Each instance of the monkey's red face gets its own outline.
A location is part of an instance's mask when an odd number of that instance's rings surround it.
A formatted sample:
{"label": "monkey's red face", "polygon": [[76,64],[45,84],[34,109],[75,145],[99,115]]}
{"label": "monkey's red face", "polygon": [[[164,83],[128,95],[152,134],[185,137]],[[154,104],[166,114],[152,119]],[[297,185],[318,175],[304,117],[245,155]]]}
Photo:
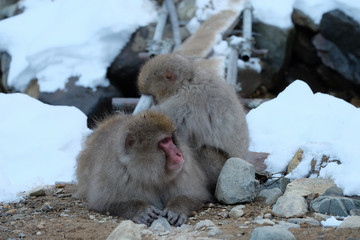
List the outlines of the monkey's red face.
{"label": "monkey's red face", "polygon": [[177,171],[181,170],[184,160],[180,151],[174,143],[171,137],[166,137],[161,140],[160,140],[158,144],[160,148],[161,149],[165,152],[166,158],[166,169],[170,171]]}

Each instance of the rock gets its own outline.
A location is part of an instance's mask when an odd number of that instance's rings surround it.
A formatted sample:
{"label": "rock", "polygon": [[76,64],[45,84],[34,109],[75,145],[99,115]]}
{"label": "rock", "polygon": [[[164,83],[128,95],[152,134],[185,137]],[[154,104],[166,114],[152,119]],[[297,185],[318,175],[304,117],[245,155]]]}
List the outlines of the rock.
{"label": "rock", "polygon": [[306,200],[302,197],[297,195],[293,195],[289,196],[290,195],[284,195],[278,199],[272,210],[276,215],[289,218],[292,217],[300,217],[307,213],[308,209],[308,206]]}
{"label": "rock", "polygon": [[229,215],[229,217],[236,218],[237,218],[241,217],[244,213],[242,209],[246,206],[243,205],[239,205],[239,206],[234,207],[230,210]]}
{"label": "rock", "polygon": [[46,202],[42,205],[41,209],[42,211],[47,212],[54,210],[53,209],[53,207],[52,207],[50,202]]}
{"label": "rock", "polygon": [[112,106],[111,99],[114,97],[121,97],[123,93],[121,93],[112,86],[106,87],[97,87],[95,91],[91,90],[92,89],[75,85],[79,78],[71,77],[66,85],[65,90],[59,90],[50,93],[46,92],[40,92],[38,99],[43,102],[48,104],[55,105],[59,105],[74,106],[78,108],[88,116],[88,123],[89,127],[94,127],[96,119],[110,113],[112,113]]}
{"label": "rock", "polygon": [[320,221],[325,221],[327,219],[331,217],[331,216],[325,214],[317,213],[315,212],[313,216],[314,216],[314,220],[315,218],[316,220],[322,222]]}
{"label": "rock", "polygon": [[45,188],[41,186],[39,187],[37,187],[33,189],[28,192],[29,196],[34,196],[38,197],[40,196],[44,196],[46,195]]}
{"label": "rock", "polygon": [[300,228],[300,225],[298,224],[288,222],[284,221],[278,221],[278,225],[275,225],[275,227],[283,228],[287,229],[292,228]]}
{"label": "rock", "polygon": [[317,54],[321,59],[324,65],[338,73],[346,80],[359,86],[360,84],[360,43],[356,40],[360,38],[360,24],[339,10],[334,10],[324,14],[320,24],[320,33],[315,36],[313,43],[317,50]]}
{"label": "rock", "polygon": [[293,171],[299,164],[302,160],[303,156],[303,150],[301,149],[299,149],[295,154],[294,156],[290,162],[287,168],[287,173],[289,173]]}
{"label": "rock", "polygon": [[320,222],[316,220],[315,219],[310,217],[305,217],[307,218],[293,218],[288,220],[289,223],[300,224],[307,223],[308,225],[315,226],[320,226]]}
{"label": "rock", "polygon": [[261,185],[261,190],[266,189],[271,189],[278,188],[284,193],[288,184],[290,183],[290,179],[288,178],[281,178],[272,181],[268,181],[265,183]]}
{"label": "rock", "polygon": [[250,240],[295,240],[295,238],[293,234],[289,231],[283,228],[276,227],[272,226],[267,226],[263,227],[259,227],[255,228],[251,235]]}
{"label": "rock", "polygon": [[355,209],[360,209],[360,200],[348,198],[347,197],[329,196],[321,196],[313,200],[310,204],[310,209],[313,211],[320,213],[333,215],[338,216],[347,216],[350,214],[350,210]]}
{"label": "rock", "polygon": [[259,220],[254,220],[250,223],[253,223],[263,225],[275,225],[275,223],[269,219],[257,219]]}
{"label": "rock", "polygon": [[198,229],[204,228],[215,227],[215,224],[210,220],[203,220],[199,222],[195,225],[195,230],[200,230]]}
{"label": "rock", "polygon": [[253,201],[257,196],[259,189],[259,182],[255,178],[255,171],[254,166],[243,160],[238,158],[229,158],[226,162],[221,171],[219,176],[215,192],[215,197],[221,202],[227,204],[233,204]]}
{"label": "rock", "polygon": [[332,42],[346,55],[355,55],[356,58],[360,58],[360,44],[358,40],[360,37],[360,23],[348,16],[343,12],[337,9],[336,9],[323,14],[320,24],[320,31],[323,36],[327,39]]}
{"label": "rock", "polygon": [[209,230],[207,235],[210,237],[212,237],[223,234],[223,232],[220,228],[216,227],[209,227],[210,230]]}
{"label": "rock", "polygon": [[343,196],[343,190],[340,188],[336,186],[332,186],[334,187],[331,187],[327,189],[326,190],[322,196]]}
{"label": "rock", "polygon": [[347,56],[332,42],[328,40],[320,33],[313,38],[313,43],[317,50],[317,54],[320,58],[323,64],[341,75],[345,79],[353,82],[360,85],[360,64],[356,62],[357,58],[353,55]]}
{"label": "rock", "polygon": [[350,215],[355,216],[360,216],[360,209],[354,209],[350,210]]}
{"label": "rock", "polygon": [[168,221],[163,217],[159,216],[158,219],[157,219],[151,224],[150,229],[157,232],[167,232],[165,231],[171,232],[172,230],[170,225]]}
{"label": "rock", "polygon": [[272,189],[265,189],[260,191],[259,196],[265,198],[265,204],[268,205],[272,205],[276,202],[279,197],[283,195],[282,191],[278,188],[274,188]]}
{"label": "rock", "polygon": [[141,230],[146,226],[142,224],[136,224],[130,220],[125,220],[120,223],[112,232],[107,238],[107,240],[122,240],[129,239],[136,240],[140,240],[142,239],[141,234]]}
{"label": "rock", "polygon": [[319,29],[319,25],[315,23],[314,22],[311,17],[310,17],[300,10],[295,8],[294,8],[293,12],[291,16],[293,22],[297,25],[310,29],[314,32],[318,31]]}
{"label": "rock", "polygon": [[259,34],[254,35],[255,41],[255,48],[262,49],[267,49],[269,53],[267,57],[263,61],[263,68],[261,73],[264,83],[267,87],[271,89],[277,86],[281,80],[281,73],[284,67],[287,63],[290,57],[291,52],[287,48],[292,46],[292,42],[295,36],[294,32],[292,28],[285,29],[281,29],[275,26],[269,25],[262,22],[258,21],[253,23],[253,31]]}
{"label": "rock", "polygon": [[313,194],[317,194],[321,195],[322,194],[330,187],[336,186],[333,182],[332,180],[320,178],[305,178],[301,179],[297,179],[292,182],[288,184],[285,192],[284,195],[291,196],[301,196],[305,197]]}
{"label": "rock", "polygon": [[360,216],[351,216],[347,218],[337,227],[340,228],[360,228]]}

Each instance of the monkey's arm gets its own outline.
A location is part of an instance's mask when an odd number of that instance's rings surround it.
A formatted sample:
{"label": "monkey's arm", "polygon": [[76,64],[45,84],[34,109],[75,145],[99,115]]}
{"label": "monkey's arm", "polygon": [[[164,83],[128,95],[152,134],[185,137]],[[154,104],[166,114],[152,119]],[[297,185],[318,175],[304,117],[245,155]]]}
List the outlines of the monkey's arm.
{"label": "monkey's arm", "polygon": [[167,204],[166,203],[166,207],[162,213],[162,216],[167,217],[168,222],[173,225],[177,227],[182,225],[183,224],[187,221],[188,217],[192,215],[192,211],[196,211],[200,209],[203,205],[203,202],[197,199],[195,199],[182,195],[181,196],[177,196],[169,200]]}
{"label": "monkey's arm", "polygon": [[127,201],[114,203],[109,206],[108,210],[110,214],[110,215],[114,215],[123,217],[129,219],[130,219],[136,223],[142,223],[148,225],[146,226],[150,226],[153,221],[158,218],[158,215],[162,212],[154,207],[155,206],[150,205],[144,201],[136,200],[130,200],[132,201]]}

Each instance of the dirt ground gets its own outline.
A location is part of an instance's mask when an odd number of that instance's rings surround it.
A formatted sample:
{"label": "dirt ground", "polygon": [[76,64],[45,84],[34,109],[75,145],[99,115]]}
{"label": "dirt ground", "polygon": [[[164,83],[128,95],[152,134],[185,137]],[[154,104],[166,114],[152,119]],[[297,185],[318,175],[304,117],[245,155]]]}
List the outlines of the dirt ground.
{"label": "dirt ground", "polygon": [[[50,188],[46,190],[46,195],[37,197],[33,196],[19,203],[12,203],[8,204],[0,203],[0,240],[25,239],[69,239],[74,240],[89,239],[105,239],[122,220],[122,219],[101,214],[87,210],[87,206],[85,202],[70,197],[74,192],[76,186],[69,184]],[[264,206],[260,200],[252,203],[248,203],[244,209],[244,215],[237,219],[229,218],[227,214],[233,206],[227,205],[214,204],[210,207],[206,207],[189,220],[188,224],[193,225],[202,220],[208,219],[214,222],[224,233],[213,237],[215,239],[249,239],[254,228],[262,226],[254,223],[249,223],[255,217],[271,211],[269,207]],[[314,227],[303,223],[300,228],[296,229],[293,228],[289,229],[297,239],[326,239],[333,240],[345,239],[349,240],[356,239],[360,239],[360,229],[345,229]],[[206,237],[208,232],[199,230],[199,237]],[[273,221],[280,221],[285,219],[275,217]],[[239,227],[246,225],[246,228]],[[308,216],[312,216],[311,212]]]}

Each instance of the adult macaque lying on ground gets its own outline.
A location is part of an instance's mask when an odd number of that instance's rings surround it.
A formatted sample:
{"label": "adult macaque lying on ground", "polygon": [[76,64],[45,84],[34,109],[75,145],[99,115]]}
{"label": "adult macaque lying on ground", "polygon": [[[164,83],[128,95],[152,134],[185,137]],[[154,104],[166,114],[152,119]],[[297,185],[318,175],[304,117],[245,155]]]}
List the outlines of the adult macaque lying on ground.
{"label": "adult macaque lying on ground", "polygon": [[246,160],[249,144],[248,129],[243,108],[233,89],[224,81],[217,76],[208,73],[196,66],[196,62],[177,54],[169,54],[167,55],[160,55],[149,60],[143,67],[140,72],[138,80],[138,85],[142,94],[149,95],[153,97],[155,105],[153,108],[162,111],[174,121],[180,136],[189,141],[189,145],[194,148],[196,155],[195,159],[202,164],[202,167],[207,174],[210,191],[214,192],[218,176],[226,160],[230,157],[239,157]]}
{"label": "adult macaque lying on ground", "polygon": [[151,224],[160,214],[166,217],[171,224],[178,226],[184,224],[192,211],[200,209],[204,203],[213,200],[206,187],[206,180],[205,175],[193,158],[187,146],[174,135],[175,128],[170,118],[159,112],[147,111],[131,116],[115,115],[102,122],[88,138],[84,148],[78,157],[77,168],[78,189],[77,196],[86,199],[90,209],[103,213],[108,212],[112,215],[121,216],[132,220],[137,223]]}

